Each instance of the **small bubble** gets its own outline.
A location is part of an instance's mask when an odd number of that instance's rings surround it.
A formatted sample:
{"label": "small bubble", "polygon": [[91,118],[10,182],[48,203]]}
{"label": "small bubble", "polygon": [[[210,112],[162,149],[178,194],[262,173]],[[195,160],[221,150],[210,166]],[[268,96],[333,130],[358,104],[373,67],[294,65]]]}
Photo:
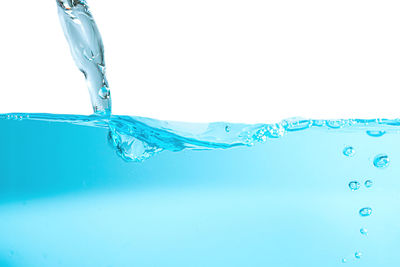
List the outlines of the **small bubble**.
{"label": "small bubble", "polygon": [[388,165],[390,160],[389,159],[388,155],[384,154],[380,154],[376,156],[375,157],[373,161],[374,166],[378,168],[386,168]]}
{"label": "small bubble", "polygon": [[351,181],[349,184],[349,189],[350,187],[351,191],[355,191],[359,189],[361,185],[358,181]]}
{"label": "small bubble", "polygon": [[369,188],[372,187],[373,183],[373,181],[371,180],[366,180],[364,184],[365,186],[365,187]]}
{"label": "small bubble", "polygon": [[226,125],[225,127],[225,131],[228,132],[230,132],[231,128],[229,125]]}
{"label": "small bubble", "polygon": [[312,123],[313,126],[321,127],[325,125],[327,123],[323,120],[313,120]]}
{"label": "small bubble", "polygon": [[326,125],[331,128],[336,129],[341,128],[346,124],[346,120],[328,120],[330,121],[326,121]]}
{"label": "small bubble", "polygon": [[368,234],[368,230],[365,228],[361,228],[360,231],[361,234],[365,236],[369,235]]}
{"label": "small bubble", "polygon": [[362,257],[362,253],[360,252],[356,252],[355,254],[355,258],[360,259]]}
{"label": "small bubble", "polygon": [[346,156],[350,157],[354,156],[355,152],[355,150],[352,146],[348,146],[344,148],[343,153]]}
{"label": "small bubble", "polygon": [[102,99],[108,99],[110,96],[110,92],[108,88],[104,86],[101,88],[100,89],[98,93],[99,95]]}
{"label": "small bubble", "polygon": [[347,259],[346,258],[342,258],[341,262],[344,263],[348,262],[347,261]]}
{"label": "small bubble", "polygon": [[372,212],[372,209],[370,207],[366,207],[361,209],[360,210],[359,212],[360,216],[365,217],[370,216]]}
{"label": "small bubble", "polygon": [[372,137],[380,137],[382,136],[387,132],[383,130],[368,130],[370,131],[366,131],[367,135],[371,136]]}

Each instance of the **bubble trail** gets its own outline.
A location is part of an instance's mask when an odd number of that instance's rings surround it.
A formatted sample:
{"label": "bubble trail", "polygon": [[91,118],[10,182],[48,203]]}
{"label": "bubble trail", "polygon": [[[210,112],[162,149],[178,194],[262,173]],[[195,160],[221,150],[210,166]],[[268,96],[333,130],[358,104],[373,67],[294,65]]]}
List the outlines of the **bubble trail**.
{"label": "bubble trail", "polygon": [[380,154],[376,156],[375,157],[373,161],[373,165],[378,168],[383,169],[381,168],[386,168],[389,164],[390,161],[388,155],[384,154]]}
{"label": "bubble trail", "polygon": [[59,17],[64,33],[69,45],[72,56],[77,66],[85,76],[91,99],[92,106],[95,114],[102,115],[111,115],[111,101],[110,92],[105,74],[104,49],[102,39],[95,22],[85,0],[56,0]]}

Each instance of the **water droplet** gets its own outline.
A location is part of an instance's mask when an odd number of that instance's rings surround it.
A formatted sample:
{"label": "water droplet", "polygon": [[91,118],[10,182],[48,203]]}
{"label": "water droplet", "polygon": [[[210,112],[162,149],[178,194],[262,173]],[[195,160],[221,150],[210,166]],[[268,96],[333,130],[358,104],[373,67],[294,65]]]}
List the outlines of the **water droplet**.
{"label": "water droplet", "polygon": [[373,183],[373,181],[371,180],[366,180],[364,184],[365,186],[365,187],[369,188],[372,187]]}
{"label": "water droplet", "polygon": [[367,135],[371,136],[372,137],[379,137],[383,136],[386,132],[383,130],[368,130],[370,131],[366,131]]}
{"label": "water droplet", "polygon": [[386,168],[388,165],[390,160],[389,159],[388,155],[384,154],[380,154],[376,156],[375,157],[373,161],[374,166],[378,168]]}
{"label": "water droplet", "polygon": [[372,212],[372,209],[370,207],[367,207],[360,209],[359,213],[361,217],[362,216],[363,217],[370,216]]}
{"label": "water droplet", "polygon": [[362,253],[360,252],[356,252],[355,254],[355,258],[360,259],[362,257]]}
{"label": "water droplet", "polygon": [[344,148],[343,153],[346,156],[350,157],[354,156],[355,152],[355,150],[352,146],[348,146]]}
{"label": "water droplet", "polygon": [[101,88],[100,89],[98,93],[99,95],[102,99],[108,99],[110,96],[110,91],[107,87],[104,86]]}
{"label": "water droplet", "polygon": [[355,191],[359,189],[361,185],[358,181],[351,181],[349,184],[349,188],[353,191]]}
{"label": "water droplet", "polygon": [[226,125],[225,130],[226,132],[230,132],[231,128],[229,125]]}
{"label": "water droplet", "polygon": [[365,228],[361,228],[360,231],[361,234],[365,236],[369,235],[368,234],[368,230]]}
{"label": "water droplet", "polygon": [[341,262],[344,263],[348,262],[347,261],[347,259],[346,258],[342,258]]}

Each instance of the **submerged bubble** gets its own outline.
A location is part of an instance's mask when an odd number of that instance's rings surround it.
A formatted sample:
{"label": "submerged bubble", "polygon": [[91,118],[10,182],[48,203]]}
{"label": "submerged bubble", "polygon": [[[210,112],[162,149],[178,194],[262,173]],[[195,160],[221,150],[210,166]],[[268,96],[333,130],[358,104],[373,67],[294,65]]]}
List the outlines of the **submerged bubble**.
{"label": "submerged bubble", "polygon": [[380,154],[376,156],[375,157],[373,161],[374,166],[378,168],[386,168],[388,165],[390,160],[389,159],[388,155],[384,154]]}
{"label": "submerged bubble", "polygon": [[354,147],[350,146],[348,146],[344,148],[343,153],[346,156],[350,157],[354,156],[355,152],[355,151]]}
{"label": "submerged bubble", "polygon": [[364,185],[366,185],[364,186],[368,188],[372,187],[373,183],[373,181],[371,180],[366,180],[368,181],[365,181]]}
{"label": "submerged bubble", "polygon": [[349,188],[353,191],[355,191],[359,189],[361,185],[358,181],[351,181],[349,184]]}
{"label": "submerged bubble", "polygon": [[362,216],[363,217],[370,216],[372,212],[372,209],[370,207],[367,207],[360,209],[359,213],[361,217]]}
{"label": "submerged bubble", "polygon": [[360,252],[355,252],[355,258],[360,259],[362,257],[362,253]]}
{"label": "submerged bubble", "polygon": [[369,130],[365,132],[368,133],[366,134],[372,137],[380,137],[382,136],[387,132],[383,130]]}
{"label": "submerged bubble", "polygon": [[360,231],[361,234],[365,236],[369,235],[368,234],[368,230],[365,228],[361,228]]}
{"label": "submerged bubble", "polygon": [[228,132],[230,132],[231,128],[229,125],[226,125],[225,127],[225,131]]}
{"label": "submerged bubble", "polygon": [[110,90],[106,87],[104,86],[100,88],[98,93],[101,98],[104,99],[109,99],[110,95]]}
{"label": "submerged bubble", "polygon": [[341,262],[344,263],[348,262],[347,261],[347,259],[346,258],[342,258]]}

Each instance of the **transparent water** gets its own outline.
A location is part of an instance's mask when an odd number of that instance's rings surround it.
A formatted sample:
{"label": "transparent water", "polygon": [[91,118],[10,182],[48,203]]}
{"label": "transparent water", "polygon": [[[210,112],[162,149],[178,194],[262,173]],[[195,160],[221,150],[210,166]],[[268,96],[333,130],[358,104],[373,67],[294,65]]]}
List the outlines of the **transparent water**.
{"label": "transparent water", "polygon": [[309,267],[354,265],[395,267],[400,265],[397,254],[400,243],[399,213],[400,165],[400,120],[324,120],[290,119],[278,123],[253,125],[224,123],[197,124],[163,121],[137,117],[111,115],[111,97],[105,73],[104,50],[100,35],[86,2],[81,0],[56,0],[61,23],[75,62],[86,78],[95,116],[41,114],[0,114],[0,266],[108,266],[217,266],[269,266],[280,267],[305,266]]}
{"label": "transparent water", "polygon": [[85,76],[91,99],[93,109],[96,114],[101,114],[106,115],[111,113],[111,98],[108,83],[105,74],[105,70],[104,49],[102,39],[96,24],[85,0],[56,0],[60,21],[66,38],[70,47],[70,51],[77,66]]}

